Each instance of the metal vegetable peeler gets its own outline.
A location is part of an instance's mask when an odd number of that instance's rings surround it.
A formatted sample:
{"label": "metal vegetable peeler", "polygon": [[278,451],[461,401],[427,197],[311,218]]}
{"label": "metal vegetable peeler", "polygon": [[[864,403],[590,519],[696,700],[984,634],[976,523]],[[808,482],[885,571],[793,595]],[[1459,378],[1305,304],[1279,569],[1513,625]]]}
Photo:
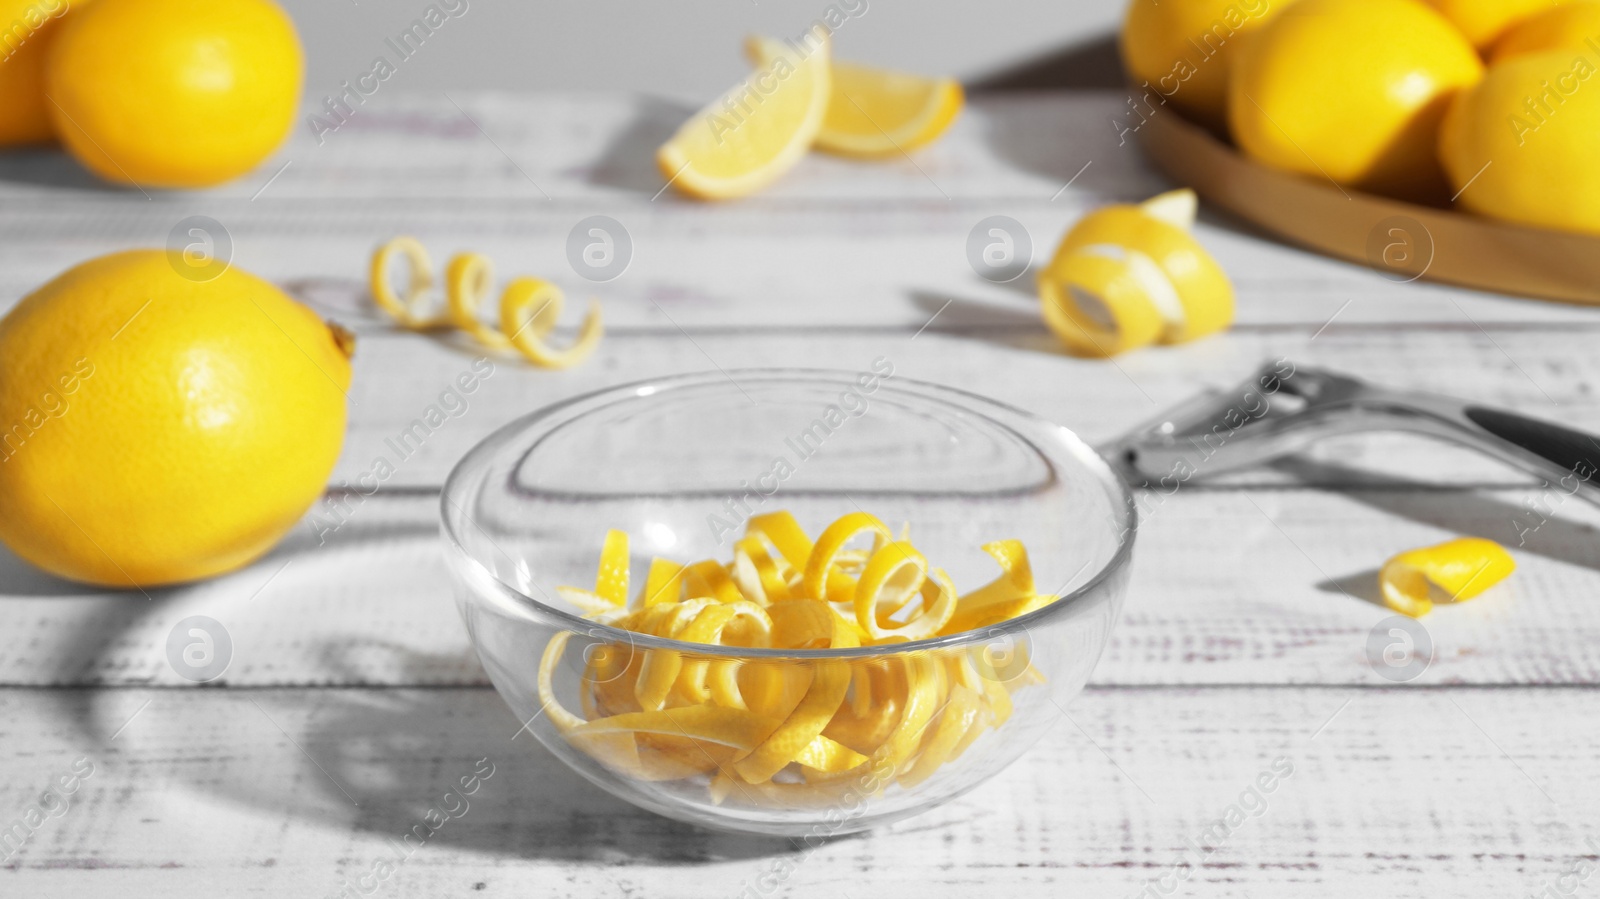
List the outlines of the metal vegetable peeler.
{"label": "metal vegetable peeler", "polygon": [[1264,364],[1253,376],[1232,390],[1211,392],[1166,413],[1101,451],[1135,484],[1171,486],[1193,477],[1206,477],[1259,465],[1298,451],[1323,437],[1369,431],[1407,431],[1459,443],[1543,479],[1548,485],[1600,505],[1600,438],[1552,423],[1442,395],[1388,389],[1336,372],[1296,366],[1286,359]]}

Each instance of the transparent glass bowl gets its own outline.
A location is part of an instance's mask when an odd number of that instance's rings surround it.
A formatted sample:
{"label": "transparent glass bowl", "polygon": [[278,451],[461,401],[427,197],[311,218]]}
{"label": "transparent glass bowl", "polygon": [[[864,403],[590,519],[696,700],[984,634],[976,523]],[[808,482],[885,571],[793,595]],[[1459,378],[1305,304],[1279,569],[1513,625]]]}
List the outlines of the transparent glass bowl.
{"label": "transparent glass bowl", "polygon": [[[531,733],[565,764],[608,792],[652,811],[691,823],[742,832],[792,836],[832,836],[899,820],[974,789],[1017,758],[1056,722],[1087,680],[1108,639],[1125,593],[1136,518],[1131,495],[1101,457],[1064,427],[969,393],[882,374],[893,365],[880,358],[876,372],[757,369],[669,377],[607,389],[546,408],[505,426],[471,450],[448,478],[442,501],[442,530],[469,636],[496,688]],[[831,521],[849,512],[867,510],[896,530],[909,521],[912,542],[965,593],[996,578],[1000,569],[979,547],[994,540],[1018,538],[1030,553],[1038,589],[1063,598],[1031,614],[973,631],[928,640],[854,649],[772,650],[684,643],[595,624],[562,599],[557,586],[593,587],[600,548],[609,528],[631,536],[631,584],[641,585],[653,555],[681,562],[729,558],[746,516],[789,509],[813,538]],[[563,722],[586,717],[601,693],[628,700],[640,660],[736,665],[740,677],[803,677],[849,665],[852,678],[890,698],[880,704],[845,702],[861,714],[855,728],[888,727],[896,750],[877,753],[872,764],[820,782],[800,782],[794,765],[759,786],[715,781],[736,751],[679,737],[621,738],[625,746],[567,739]],[[553,640],[565,645],[546,672],[558,709],[546,709],[539,688],[541,661]],[[985,697],[989,724],[950,744],[969,719],[972,694]],[[930,677],[940,689],[910,697]],[[957,703],[954,684],[963,680],[970,689]]]}

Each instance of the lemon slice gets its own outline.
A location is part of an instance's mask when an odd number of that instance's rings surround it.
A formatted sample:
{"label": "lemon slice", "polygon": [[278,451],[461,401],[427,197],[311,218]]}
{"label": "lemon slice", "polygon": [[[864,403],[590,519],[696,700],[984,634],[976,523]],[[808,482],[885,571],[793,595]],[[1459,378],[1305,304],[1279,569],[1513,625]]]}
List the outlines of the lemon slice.
{"label": "lemon slice", "polygon": [[[825,117],[812,145],[818,150],[858,158],[876,158],[900,154],[930,144],[944,133],[964,106],[964,93],[959,83],[949,78],[933,78],[837,61],[831,64],[832,87]],[[752,61],[759,65],[771,62],[763,53],[768,44],[752,42],[749,47]]]}
{"label": "lemon slice", "polygon": [[874,158],[907,152],[932,143],[948,129],[964,106],[964,93],[959,83],[949,78],[930,78],[846,63],[833,64],[833,90],[826,116],[814,144],[817,149],[852,157]]}
{"label": "lemon slice", "polygon": [[798,48],[785,43],[763,38],[753,38],[751,55],[767,61],[744,80],[692,116],[657,152],[657,163],[670,184],[685,193],[703,199],[725,199],[746,196],[766,186],[797,163],[817,135],[828,107],[830,92],[829,47],[826,40]]}

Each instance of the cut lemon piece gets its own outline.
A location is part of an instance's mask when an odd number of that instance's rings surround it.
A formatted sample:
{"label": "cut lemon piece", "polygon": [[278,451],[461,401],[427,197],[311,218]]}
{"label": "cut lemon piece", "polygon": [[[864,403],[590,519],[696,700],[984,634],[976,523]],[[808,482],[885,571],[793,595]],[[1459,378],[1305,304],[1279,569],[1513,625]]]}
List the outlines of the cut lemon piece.
{"label": "cut lemon piece", "polygon": [[878,157],[907,152],[932,143],[948,129],[964,106],[964,94],[960,84],[950,78],[931,78],[837,62],[833,67],[833,90],[824,123],[813,144],[818,149],[846,156]]}
{"label": "cut lemon piece", "polygon": [[725,199],[748,195],[767,185],[796,164],[815,139],[828,107],[830,91],[829,47],[826,40],[811,37],[799,45],[753,37],[751,56],[767,61],[748,77],[690,118],[657,152],[657,162],[668,183],[687,194],[704,199]]}
{"label": "cut lemon piece", "polygon": [[[812,146],[817,149],[845,156],[871,158],[890,156],[925,146],[940,137],[964,107],[964,93],[959,83],[949,78],[932,78],[838,61],[831,65],[832,87],[825,118]],[[761,54],[766,45],[751,43],[751,59],[760,65],[772,61]]]}

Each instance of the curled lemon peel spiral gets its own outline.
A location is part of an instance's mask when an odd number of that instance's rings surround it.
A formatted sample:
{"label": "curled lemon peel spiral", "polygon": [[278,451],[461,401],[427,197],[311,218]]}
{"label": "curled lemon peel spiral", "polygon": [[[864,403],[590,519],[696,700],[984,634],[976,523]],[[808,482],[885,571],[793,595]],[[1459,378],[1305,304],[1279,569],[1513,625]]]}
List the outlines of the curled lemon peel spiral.
{"label": "curled lemon peel spiral", "polygon": [[[431,259],[419,241],[407,236],[400,236],[386,243],[374,253],[370,268],[370,289],[375,300],[382,309],[404,327],[414,330],[431,330],[450,326],[450,320],[447,312],[428,313],[425,306],[434,284],[434,273]],[[403,297],[396,295],[389,272],[396,255],[406,259],[409,271],[409,281]]]}
{"label": "curled lemon peel spiral", "polygon": [[1234,318],[1234,290],[1220,266],[1191,234],[1198,201],[1192,190],[1182,189],[1165,193],[1137,205],[1117,204],[1096,210],[1077,222],[1063,239],[1051,263],[1041,272],[1038,284],[1045,320],[1073,354],[1105,358],[1155,343],[1173,344],[1194,340],[1226,328]]}
{"label": "curled lemon peel spiral", "polygon": [[[423,246],[414,238],[402,235],[387,242],[374,253],[370,270],[370,288],[377,305],[405,328],[421,331],[452,327],[465,332],[482,345],[494,351],[516,351],[536,366],[553,369],[571,368],[591,355],[604,335],[603,315],[598,301],[592,300],[574,341],[564,348],[552,346],[549,340],[566,302],[564,295],[557,286],[537,278],[521,277],[511,280],[501,292],[497,324],[484,321],[478,311],[493,290],[493,262],[483,253],[461,253],[450,260],[444,275],[445,305],[437,314],[424,311],[436,279],[431,260]],[[389,270],[396,255],[406,258],[411,277],[403,297],[395,293]]]}
{"label": "curled lemon peel spiral", "polygon": [[[966,647],[866,659],[698,658],[683,650],[643,649],[616,641],[590,644],[578,680],[579,716],[556,699],[556,673],[572,636],[564,631],[547,643],[539,665],[538,692],[544,715],[570,744],[605,767],[645,782],[701,780],[715,803],[736,799],[764,807],[787,808],[826,804],[850,793],[876,795],[895,783],[908,788],[926,780],[1011,716],[1013,690],[1043,680],[1019,643],[996,661],[989,647]],[[897,538],[883,522],[861,511],[836,520],[813,541],[789,512],[755,516],[734,545],[732,562],[653,560],[632,598],[628,534],[612,529],[603,540],[594,588],[559,587],[557,592],[590,618],[630,632],[713,646],[786,650],[839,649],[899,643],[996,623],[1041,607],[1058,597],[1037,594],[1026,550],[1018,540],[1001,540],[982,547],[1002,569],[998,578],[965,596],[910,543],[908,527]]]}
{"label": "curled lemon peel spiral", "polygon": [[1412,617],[1421,617],[1429,613],[1436,602],[1460,603],[1476,597],[1511,574],[1515,568],[1515,561],[1505,549],[1493,541],[1480,538],[1459,538],[1433,546],[1403,552],[1386,561],[1379,574],[1380,591],[1386,604],[1393,610]]}

